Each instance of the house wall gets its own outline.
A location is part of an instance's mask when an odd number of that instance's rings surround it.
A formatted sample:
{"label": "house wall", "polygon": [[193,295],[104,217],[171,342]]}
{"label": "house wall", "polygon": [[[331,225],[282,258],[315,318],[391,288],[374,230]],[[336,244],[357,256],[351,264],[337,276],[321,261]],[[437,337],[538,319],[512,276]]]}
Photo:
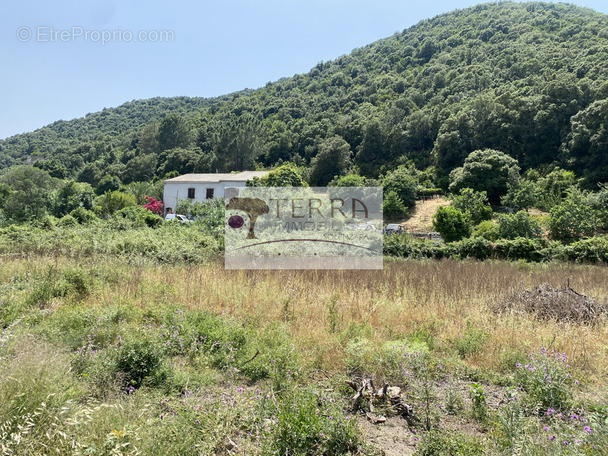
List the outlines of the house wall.
{"label": "house wall", "polygon": [[175,209],[179,201],[188,199],[188,188],[195,188],[195,198],[190,201],[195,202],[201,202],[206,200],[206,190],[210,188],[214,189],[214,198],[224,197],[226,188],[239,188],[246,187],[246,181],[240,182],[231,182],[209,183],[200,182],[198,183],[165,183],[163,199],[164,208],[172,208],[175,214]]}

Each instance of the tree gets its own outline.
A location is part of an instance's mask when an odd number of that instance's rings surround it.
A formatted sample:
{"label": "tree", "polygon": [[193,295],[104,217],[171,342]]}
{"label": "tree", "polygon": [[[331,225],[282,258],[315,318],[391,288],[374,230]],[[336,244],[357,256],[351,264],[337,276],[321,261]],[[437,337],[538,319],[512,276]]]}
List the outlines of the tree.
{"label": "tree", "polygon": [[57,180],[51,177],[47,172],[32,166],[18,166],[10,169],[0,180],[0,182],[7,185],[10,189],[10,193],[5,196],[4,204],[5,214],[7,218],[19,222],[39,219],[46,214],[51,202],[51,191],[57,186]]}
{"label": "tree", "polygon": [[118,191],[111,191],[113,192],[108,192],[103,195],[99,196],[95,199],[94,208],[95,212],[101,217],[107,217],[124,208],[137,205],[136,198],[132,195]]}
{"label": "tree", "polygon": [[394,191],[399,196],[406,208],[414,206],[416,201],[418,184],[416,177],[412,175],[412,172],[406,166],[399,166],[397,169],[387,174],[382,181],[382,185],[384,188],[384,194],[388,195],[389,192]]}
{"label": "tree", "polygon": [[498,237],[506,239],[514,239],[518,237],[535,238],[541,237],[542,233],[542,229],[538,222],[530,217],[526,211],[520,211],[515,214],[499,214],[498,219]]}
{"label": "tree", "polygon": [[460,190],[459,194],[453,197],[451,204],[452,207],[464,213],[473,225],[476,225],[485,220],[489,220],[492,216],[492,208],[487,204],[488,200],[486,191],[479,192],[469,188],[465,188]]}
{"label": "tree", "polygon": [[182,149],[184,148],[175,148],[170,150],[166,151],[166,158],[162,164],[158,167],[158,174],[162,176],[172,171],[176,171],[180,174],[185,174],[194,172],[201,154],[201,150],[198,148]]}
{"label": "tree", "polygon": [[310,184],[314,186],[326,186],[334,177],[346,174],[350,165],[351,153],[349,144],[340,136],[336,135],[327,139],[320,144],[318,155],[311,160]]}
{"label": "tree", "polygon": [[555,205],[550,211],[549,226],[549,231],[552,238],[558,240],[565,242],[571,242],[575,240],[593,235],[602,223],[602,214],[598,211],[588,202],[588,194],[575,187],[568,190],[566,198],[559,204]]}
{"label": "tree", "polygon": [[101,179],[95,191],[98,196],[105,193],[108,191],[113,191],[118,190],[121,186],[121,181],[117,176],[107,175]]}
{"label": "tree", "polygon": [[362,175],[374,178],[378,177],[380,171],[380,167],[386,162],[387,152],[383,135],[379,122],[375,120],[369,123],[365,130],[365,135],[363,141],[360,146],[355,161]]}
{"label": "tree", "polygon": [[126,183],[142,181],[150,181],[154,177],[157,167],[157,157],[154,153],[149,155],[141,155],[133,158],[127,162],[124,177],[124,182]]}
{"label": "tree", "polygon": [[508,207],[527,211],[531,207],[537,206],[541,198],[538,184],[530,179],[520,179],[516,185],[509,184],[507,193],[501,200],[502,204]]}
{"label": "tree", "polygon": [[308,185],[303,179],[301,173],[295,165],[291,164],[286,164],[277,168],[261,178],[254,177],[254,179],[246,184],[249,186],[260,187],[307,187]]}
{"label": "tree", "polygon": [[385,217],[391,218],[395,218],[404,215],[406,211],[406,207],[401,199],[398,194],[394,191],[389,191],[386,195],[383,200],[383,213]]}
{"label": "tree", "polygon": [[52,205],[52,213],[57,217],[63,217],[78,208],[82,208],[86,210],[92,210],[95,194],[90,184],[75,182],[70,180],[63,183],[60,187],[54,194]]}
{"label": "tree", "polygon": [[448,206],[440,206],[437,210],[433,217],[433,226],[435,230],[441,234],[445,242],[451,242],[458,241],[471,235],[472,227],[467,217],[463,212]]}
{"label": "tree", "polygon": [[93,162],[85,165],[79,172],[77,177],[77,181],[87,183],[94,187],[97,186],[102,176],[102,172],[97,163]]}
{"label": "tree", "polygon": [[193,140],[193,135],[190,126],[183,116],[176,114],[168,114],[161,122],[158,128],[157,138],[157,143],[158,151],[160,152],[171,149],[180,148],[188,148]]}
{"label": "tree", "polygon": [[502,195],[506,194],[509,184],[514,185],[518,182],[520,169],[515,159],[499,151],[491,149],[473,151],[465,160],[463,167],[454,169],[450,174],[450,190],[456,192],[463,188],[469,187],[478,191],[486,191],[489,199],[492,204],[498,204]]}
{"label": "tree", "polygon": [[347,174],[331,181],[328,185],[336,187],[360,187],[368,185],[368,181],[365,177],[355,174]]}

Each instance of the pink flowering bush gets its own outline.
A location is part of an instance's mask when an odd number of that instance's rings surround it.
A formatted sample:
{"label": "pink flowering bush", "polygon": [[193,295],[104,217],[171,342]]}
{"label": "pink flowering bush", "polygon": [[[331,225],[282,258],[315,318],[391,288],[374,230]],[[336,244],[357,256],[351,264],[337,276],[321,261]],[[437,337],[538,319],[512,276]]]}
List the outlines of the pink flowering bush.
{"label": "pink flowering bush", "polygon": [[148,210],[159,215],[162,215],[163,209],[163,205],[162,201],[161,201],[149,196],[145,196],[147,203],[143,207]]}

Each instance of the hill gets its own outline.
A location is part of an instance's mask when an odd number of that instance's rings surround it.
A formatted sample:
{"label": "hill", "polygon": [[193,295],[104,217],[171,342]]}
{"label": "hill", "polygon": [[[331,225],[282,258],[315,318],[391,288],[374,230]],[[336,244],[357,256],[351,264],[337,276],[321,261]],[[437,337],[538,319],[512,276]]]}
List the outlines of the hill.
{"label": "hill", "polygon": [[40,130],[0,141],[0,167],[24,162],[28,154],[43,155],[47,160],[39,165],[58,177],[72,177],[95,184],[91,176],[114,175],[127,182],[144,177],[133,170],[144,168],[159,176],[171,171],[184,172],[228,171],[259,166],[272,166],[287,160],[309,168],[325,142],[338,135],[348,146],[350,165],[367,177],[375,178],[398,165],[410,162],[421,168],[435,166],[439,185],[445,185],[447,174],[475,149],[494,148],[517,158],[521,167],[546,169],[559,164],[586,178],[589,185],[608,180],[607,156],[608,135],[608,16],[577,6],[562,4],[500,2],[484,4],[438,16],[329,62],[321,62],[308,73],[285,78],[254,91],[246,91],[211,100],[178,98],[136,101],[68,122],[57,122]]}

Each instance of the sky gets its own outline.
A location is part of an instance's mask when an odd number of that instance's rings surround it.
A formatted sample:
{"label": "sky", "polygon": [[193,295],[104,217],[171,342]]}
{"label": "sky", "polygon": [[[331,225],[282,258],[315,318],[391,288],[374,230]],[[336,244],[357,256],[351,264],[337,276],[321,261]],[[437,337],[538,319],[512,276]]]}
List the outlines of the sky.
{"label": "sky", "polygon": [[[477,0],[365,0],[52,0],[4,0],[0,23],[0,139],[39,128],[60,119],[68,120],[136,99],[173,96],[212,97],[247,88],[257,88],[277,79],[308,71],[319,62],[331,60],[436,15],[484,2]],[[608,14],[608,2],[604,0],[575,0],[570,2]]]}

